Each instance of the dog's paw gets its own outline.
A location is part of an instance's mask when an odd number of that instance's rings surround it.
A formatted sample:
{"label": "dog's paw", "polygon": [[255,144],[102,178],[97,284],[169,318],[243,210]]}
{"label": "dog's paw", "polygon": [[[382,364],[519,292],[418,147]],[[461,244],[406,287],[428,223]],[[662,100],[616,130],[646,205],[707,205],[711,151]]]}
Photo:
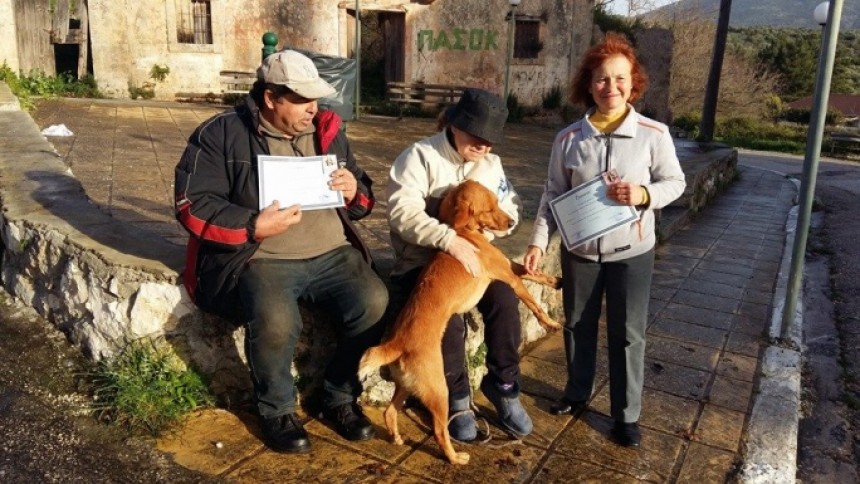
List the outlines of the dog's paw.
{"label": "dog's paw", "polygon": [[450,460],[452,464],[461,465],[465,465],[469,463],[470,457],[469,453],[463,452],[456,452],[454,457]]}
{"label": "dog's paw", "polygon": [[551,319],[547,319],[545,320],[541,320],[539,321],[544,328],[549,331],[557,331],[563,328],[562,327],[561,324]]}
{"label": "dog's paw", "polygon": [[392,436],[393,443],[396,445],[400,446],[404,445],[404,440],[403,440],[401,435],[400,434],[396,434]]}

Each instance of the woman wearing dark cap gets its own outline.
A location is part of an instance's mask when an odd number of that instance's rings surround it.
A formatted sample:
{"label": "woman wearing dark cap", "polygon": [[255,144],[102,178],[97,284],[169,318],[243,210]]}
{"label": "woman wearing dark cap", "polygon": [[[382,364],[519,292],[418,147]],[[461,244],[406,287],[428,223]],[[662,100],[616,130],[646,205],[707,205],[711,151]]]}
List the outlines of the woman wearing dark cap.
{"label": "woman wearing dark cap", "polygon": [[[499,157],[491,153],[492,145],[503,140],[503,129],[508,113],[504,100],[495,94],[479,89],[466,89],[458,104],[446,112],[439,132],[410,146],[395,161],[390,171],[387,189],[388,217],[395,256],[392,279],[407,289],[414,287],[420,272],[437,250],[445,251],[461,262],[474,277],[482,271],[473,246],[436,218],[441,198],[448,189],[468,179],[478,181],[497,195],[502,208],[518,223],[519,201],[503,170]],[[494,405],[503,427],[520,437],[531,432],[533,424],[519,400],[519,350],[521,333],[517,299],[510,286],[498,281],[491,283],[477,307],[484,318],[487,373],[479,387]],[[475,440],[477,433],[474,414],[470,410],[470,386],[465,366],[465,324],[461,315],[454,315],[449,322],[442,341],[442,351],[452,419],[448,427],[452,438],[461,441]],[[494,234],[500,236],[508,235],[513,227],[508,232]]]}
{"label": "woman wearing dark cap", "polygon": [[656,238],[654,210],[664,207],[681,195],[685,187],[685,179],[667,126],[637,113],[631,104],[643,95],[647,79],[631,45],[623,36],[610,33],[604,40],[587,51],[571,84],[571,102],[584,104],[588,109],[584,118],[563,129],[556,137],[549,162],[548,177],[524,264],[528,272],[535,272],[552,234],[557,228],[549,207],[550,201],[601,174],[614,170],[619,180],[607,186],[608,195],[615,203],[635,207],[640,216],[638,220],[567,251],[562,247],[563,300],[565,319],[564,339],[567,361],[567,382],[564,393],[550,411],[555,414],[578,413],[586,407],[594,383],[599,319],[605,293],[609,370],[610,413],[615,422],[611,435],[619,445],[638,448],[641,438],[639,426],[644,375],[645,335]]}

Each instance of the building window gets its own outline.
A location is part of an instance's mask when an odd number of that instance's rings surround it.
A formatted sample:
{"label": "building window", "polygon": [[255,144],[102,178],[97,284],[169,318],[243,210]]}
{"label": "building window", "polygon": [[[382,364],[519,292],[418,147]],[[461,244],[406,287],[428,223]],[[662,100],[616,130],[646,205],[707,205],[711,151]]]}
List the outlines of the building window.
{"label": "building window", "polygon": [[516,19],[513,57],[517,59],[536,59],[543,47],[540,37],[540,21],[529,19]]}
{"label": "building window", "polygon": [[177,42],[184,44],[213,44],[212,35],[211,4],[210,0],[178,0],[177,7],[178,18],[177,29]]}

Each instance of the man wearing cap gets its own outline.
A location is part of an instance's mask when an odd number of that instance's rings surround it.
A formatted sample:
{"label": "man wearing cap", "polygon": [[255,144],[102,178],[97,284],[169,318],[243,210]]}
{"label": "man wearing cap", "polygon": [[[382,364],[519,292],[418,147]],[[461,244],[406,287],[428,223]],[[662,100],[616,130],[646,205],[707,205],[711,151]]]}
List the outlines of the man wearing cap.
{"label": "man wearing cap", "polygon": [[[436,218],[440,201],[447,190],[467,179],[478,181],[497,195],[501,207],[518,223],[520,206],[518,198],[506,177],[499,157],[491,153],[492,145],[503,140],[503,129],[508,113],[504,100],[498,96],[480,89],[466,89],[458,104],[444,113],[438,133],[411,146],[396,159],[390,171],[387,189],[390,232],[395,255],[392,279],[408,288],[414,287],[422,269],[437,250],[446,251],[458,260],[475,277],[482,271],[473,246]],[[519,347],[522,339],[517,297],[511,287],[502,282],[493,281],[477,306],[484,319],[487,373],[479,386],[495,407],[502,425],[511,433],[521,437],[532,431],[532,423],[519,400]],[[461,441],[474,440],[477,436],[475,417],[471,410],[470,386],[465,365],[465,325],[461,315],[454,315],[449,322],[442,340],[443,361],[449,394],[449,407],[452,418],[448,428],[453,439]],[[511,234],[513,227],[507,232],[494,234],[501,236]]]}
{"label": "man wearing cap", "polygon": [[[318,112],[317,98],[335,94],[335,89],[320,77],[310,58],[289,49],[267,57],[257,71],[258,78],[244,104],[204,121],[194,132],[176,169],[175,206],[177,218],[190,233],[183,281],[191,297],[201,309],[245,322],[245,346],[265,443],[276,451],[299,453],[310,451],[308,436],[296,414],[296,392],[290,367],[302,327],[298,303],[303,302],[332,316],[341,339],[324,376],[323,414],[343,437],[350,440],[367,440],[375,433],[356,401],[362,389],[357,377],[358,361],[365,350],[379,342],[383,328],[379,323],[389,298],[384,284],[371,268],[369,254],[351,222],[369,214],[374,203],[370,177],[357,165],[345,135],[340,131],[341,121],[333,111]],[[346,207],[302,212],[300,205],[281,207],[277,201],[260,211],[257,163],[258,155],[313,156],[333,153],[343,165],[331,175],[330,189],[342,191]]]}

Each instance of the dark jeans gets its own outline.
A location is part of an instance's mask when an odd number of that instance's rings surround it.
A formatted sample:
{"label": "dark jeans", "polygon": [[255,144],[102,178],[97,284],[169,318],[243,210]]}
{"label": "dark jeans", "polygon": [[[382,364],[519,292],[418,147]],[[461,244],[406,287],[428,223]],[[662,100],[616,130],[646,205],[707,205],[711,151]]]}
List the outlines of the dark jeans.
{"label": "dark jeans", "polygon": [[[484,339],[487,349],[486,363],[489,377],[496,384],[510,384],[517,383],[519,375],[519,348],[521,340],[521,325],[518,306],[519,300],[511,287],[503,282],[493,281],[477,305],[478,311],[482,314],[485,326]],[[471,393],[466,366],[465,349],[466,326],[462,315],[456,313],[450,319],[443,335],[441,348],[445,374],[450,400],[456,400],[468,397]],[[421,269],[417,269],[404,274],[395,281],[410,290],[416,285]]]}
{"label": "dark jeans", "polygon": [[296,392],[290,368],[303,325],[298,304],[301,299],[316,309],[328,312],[338,324],[339,343],[325,374],[323,404],[329,408],[354,401],[363,390],[357,376],[358,362],[366,349],[378,343],[384,329],[379,322],[387,306],[388,294],[384,284],[352,246],[343,246],[315,258],[299,260],[253,259],[239,278],[239,288],[243,306],[247,316],[245,345],[260,416],[272,417],[295,412]]}
{"label": "dark jeans", "polygon": [[573,401],[585,401],[591,396],[595,375],[598,333],[598,325],[604,293],[606,297],[606,317],[610,387],[610,414],[616,421],[637,422],[641,411],[641,398],[644,380],[645,334],[647,323],[651,280],[654,261],[654,250],[622,261],[598,263],[581,258],[562,249],[563,302],[566,319],[564,331],[568,378],[564,396]]}

